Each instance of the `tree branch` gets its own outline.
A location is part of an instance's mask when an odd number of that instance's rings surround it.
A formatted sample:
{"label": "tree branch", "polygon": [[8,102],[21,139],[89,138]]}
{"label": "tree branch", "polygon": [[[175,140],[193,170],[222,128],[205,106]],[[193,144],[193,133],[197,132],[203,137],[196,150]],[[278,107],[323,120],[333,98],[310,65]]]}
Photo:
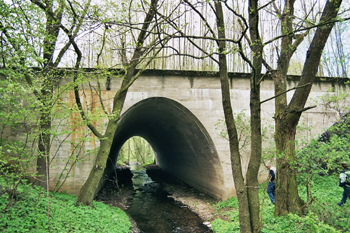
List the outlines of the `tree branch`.
{"label": "tree branch", "polygon": [[325,22],[321,21],[321,23],[317,24],[307,27],[300,29],[294,30],[285,34],[283,34],[265,42],[262,44],[266,45],[275,41],[279,39],[287,36],[291,36],[298,32],[301,32],[309,30],[315,28],[317,28],[338,22],[346,21],[350,20],[350,17],[345,18],[341,19],[336,19],[334,18],[330,20]]}
{"label": "tree branch", "polygon": [[310,107],[303,108],[293,109],[288,112],[292,113],[298,113],[298,114],[303,112],[317,107],[318,106],[308,106]]}
{"label": "tree branch", "polygon": [[272,97],[264,100],[259,103],[262,104],[278,97],[284,94],[293,90],[294,90],[305,87],[305,86],[310,85],[310,83],[306,83],[308,84],[305,84],[301,86],[297,86],[292,88],[280,93],[279,94]]}

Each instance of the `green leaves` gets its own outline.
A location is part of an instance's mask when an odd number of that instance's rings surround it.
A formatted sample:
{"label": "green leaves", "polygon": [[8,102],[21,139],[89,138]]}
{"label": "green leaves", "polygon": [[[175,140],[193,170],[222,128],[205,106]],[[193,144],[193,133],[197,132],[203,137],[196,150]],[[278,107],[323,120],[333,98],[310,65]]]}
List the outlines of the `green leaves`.
{"label": "green leaves", "polygon": [[[52,193],[49,199],[50,221],[50,228],[52,232],[114,232],[127,233],[132,226],[126,214],[121,210],[117,208],[111,207],[102,203],[94,202],[94,208],[75,205],[76,197],[72,195]],[[41,189],[34,189],[21,185],[19,189],[17,200],[10,208],[5,208],[9,200],[7,195],[0,195],[0,228],[7,232],[49,232],[49,223],[47,213],[47,203],[46,196]],[[0,192],[4,192],[1,188],[4,181],[0,176]]]}
{"label": "green leaves", "polygon": [[[307,214],[302,216],[292,213],[282,217],[278,217],[274,216],[274,206],[265,201],[267,197],[266,190],[262,187],[266,186],[266,183],[261,184],[259,192],[260,200],[265,199],[262,216],[262,223],[263,227],[260,232],[264,233],[287,232],[293,233],[306,232],[317,232],[321,233],[336,232],[348,232],[348,223],[350,220],[350,211],[348,207],[350,204],[348,203],[342,208],[337,206],[336,203],[340,201],[343,189],[338,187],[337,178],[330,176],[315,176],[312,181],[313,194],[314,200],[309,204]],[[217,204],[217,213],[216,218],[212,223],[212,229],[217,233],[239,232],[239,222],[237,198],[233,197]],[[306,196],[306,188],[300,188],[299,192],[302,196]]]}

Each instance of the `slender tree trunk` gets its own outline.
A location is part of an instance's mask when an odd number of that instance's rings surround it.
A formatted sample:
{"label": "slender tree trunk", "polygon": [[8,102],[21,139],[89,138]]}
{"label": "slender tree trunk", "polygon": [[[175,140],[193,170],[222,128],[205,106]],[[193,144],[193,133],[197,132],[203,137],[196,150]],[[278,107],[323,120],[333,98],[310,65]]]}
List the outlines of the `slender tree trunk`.
{"label": "slender tree trunk", "polygon": [[[239,148],[237,131],[233,115],[230,97],[230,90],[227,72],[227,64],[225,52],[226,52],[226,41],[218,41],[219,49],[219,68],[221,87],[222,97],[222,101],[225,119],[226,124],[228,132],[230,148],[231,159],[231,163],[234,181],[239,205],[239,210],[240,232],[252,232],[250,220],[249,204],[248,202],[247,189],[244,182],[243,173],[242,175],[241,157],[239,152]],[[222,6],[220,1],[215,1],[216,15],[217,19],[218,31],[218,39],[225,39],[225,27]]]}
{"label": "slender tree trunk", "polygon": [[[41,102],[40,115],[40,132],[38,140],[38,146],[39,154],[37,160],[37,172],[38,178],[35,182],[35,184],[42,187],[46,189],[48,185],[47,181],[49,177],[49,158],[51,147],[50,143],[51,139],[51,115],[53,95],[53,91],[54,91],[52,79],[53,77],[53,73],[51,69],[53,68],[53,56],[55,49],[55,44],[57,40],[59,32],[59,26],[61,19],[61,10],[57,13],[58,19],[54,19],[51,14],[45,11],[47,23],[46,21],[45,34],[46,32],[43,42],[43,52],[44,64],[46,71],[43,72],[43,85],[41,91],[41,96],[39,100]],[[53,8],[53,3],[51,2],[47,7],[47,11]],[[55,20],[59,20],[59,22],[55,22]]]}
{"label": "slender tree trunk", "polygon": [[51,131],[51,115],[49,107],[45,107],[45,105],[49,103],[49,99],[48,102],[44,103],[40,111],[40,132],[38,140],[38,146],[39,154],[37,158],[37,169],[36,167],[38,177],[35,181],[34,184],[42,187],[46,189],[48,184],[47,183],[48,176],[49,174],[49,167],[48,165],[50,149]]}
{"label": "slender tree trunk", "polygon": [[251,131],[251,153],[246,178],[250,215],[250,219],[253,232],[260,232],[260,228],[259,209],[260,209],[258,184],[258,174],[261,162],[262,143],[261,136],[261,117],[260,94],[260,85],[259,83],[261,75],[262,61],[262,47],[258,29],[258,24],[259,20],[258,13],[258,0],[249,0],[249,19],[251,43],[252,43],[251,47],[253,55],[253,69],[250,81],[250,103],[251,121],[250,125]]}

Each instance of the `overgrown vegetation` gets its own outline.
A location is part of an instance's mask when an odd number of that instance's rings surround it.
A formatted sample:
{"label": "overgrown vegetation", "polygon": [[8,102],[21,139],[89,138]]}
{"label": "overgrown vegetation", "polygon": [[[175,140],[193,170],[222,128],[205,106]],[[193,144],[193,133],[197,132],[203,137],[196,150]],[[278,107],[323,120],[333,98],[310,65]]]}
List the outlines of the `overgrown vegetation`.
{"label": "overgrown vegetation", "polygon": [[[343,208],[335,204],[340,201],[343,189],[338,187],[339,161],[349,160],[348,149],[350,143],[348,133],[348,118],[344,117],[340,124],[336,124],[323,134],[328,136],[311,142],[308,147],[301,149],[297,156],[298,160],[295,165],[298,169],[298,185],[301,198],[307,201],[307,209],[305,217],[293,213],[280,217],[274,216],[274,206],[270,202],[266,193],[267,183],[259,185],[259,193],[261,206],[262,232],[347,232],[350,221],[350,215],[349,202]],[[67,232],[71,231],[78,232],[129,232],[131,225],[125,213],[119,209],[97,202],[93,204],[94,208],[82,206],[76,206],[76,197],[71,195],[55,193],[46,193],[43,189],[26,184],[22,177],[15,177],[4,165],[1,169],[0,184],[0,229],[5,232],[21,231],[38,232]],[[233,197],[217,204],[217,218],[211,223],[215,233],[228,233],[240,231],[239,221],[238,202],[237,198]]]}
{"label": "overgrown vegetation", "polygon": [[[261,232],[348,232],[348,228],[350,223],[350,214],[349,203],[343,207],[339,207],[336,203],[341,200],[343,189],[338,186],[338,178],[340,170],[340,162],[345,161],[349,162],[349,154],[348,154],[350,143],[349,116],[345,115],[342,120],[332,126],[317,140],[312,140],[307,147],[302,148],[297,154],[297,161],[293,164],[298,171],[298,190],[302,199],[306,201],[307,210],[305,216],[301,216],[295,213],[291,213],[285,216],[279,217],[274,216],[274,210],[275,206],[271,204],[266,193],[267,182],[264,183],[259,186],[259,198],[261,206],[261,222],[262,228]],[[239,232],[238,203],[237,198],[233,197],[232,198],[217,205],[217,210],[218,218],[211,223],[215,233],[234,232]]]}
{"label": "overgrown vegetation", "polygon": [[[314,197],[308,208],[306,215],[302,216],[292,213],[285,216],[279,217],[274,216],[274,205],[271,204],[266,193],[266,183],[260,184],[260,200],[263,200],[262,211],[262,223],[263,227],[261,231],[266,233],[271,232],[323,232],[327,233],[332,232],[348,232],[348,228],[350,221],[350,202],[343,207],[339,207],[336,203],[340,201],[342,195],[343,189],[338,186],[338,179],[337,175],[325,176],[315,176],[311,183],[313,197]],[[238,205],[237,198],[233,197],[228,200],[221,202],[217,205],[217,210],[218,218],[212,222],[212,227],[215,233],[220,233],[239,232]],[[299,190],[301,196],[306,199],[307,192],[305,187],[301,183]],[[298,182],[302,183],[301,178]]]}
{"label": "overgrown vegetation", "polygon": [[76,206],[76,196],[51,192],[47,195],[45,190],[39,187],[26,184],[22,182],[16,188],[12,186],[8,179],[5,179],[4,176],[0,176],[0,231],[5,232],[116,232],[121,233],[130,231],[131,224],[127,215],[120,209],[98,202],[93,203],[94,209],[87,206]]}

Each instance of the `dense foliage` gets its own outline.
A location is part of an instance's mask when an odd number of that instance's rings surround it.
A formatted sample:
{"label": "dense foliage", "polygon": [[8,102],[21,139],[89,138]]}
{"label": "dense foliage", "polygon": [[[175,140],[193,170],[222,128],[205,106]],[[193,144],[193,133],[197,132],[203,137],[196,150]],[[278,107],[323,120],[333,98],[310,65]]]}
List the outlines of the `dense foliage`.
{"label": "dense foliage", "polygon": [[[98,202],[93,203],[94,208],[83,206],[76,206],[76,196],[57,193],[50,193],[48,197],[41,188],[23,184],[19,185],[16,190],[10,189],[8,181],[7,182],[2,175],[0,178],[0,231],[5,232],[117,232],[121,233],[130,231],[131,224],[126,214],[120,209]],[[14,198],[9,197],[14,193]]]}

